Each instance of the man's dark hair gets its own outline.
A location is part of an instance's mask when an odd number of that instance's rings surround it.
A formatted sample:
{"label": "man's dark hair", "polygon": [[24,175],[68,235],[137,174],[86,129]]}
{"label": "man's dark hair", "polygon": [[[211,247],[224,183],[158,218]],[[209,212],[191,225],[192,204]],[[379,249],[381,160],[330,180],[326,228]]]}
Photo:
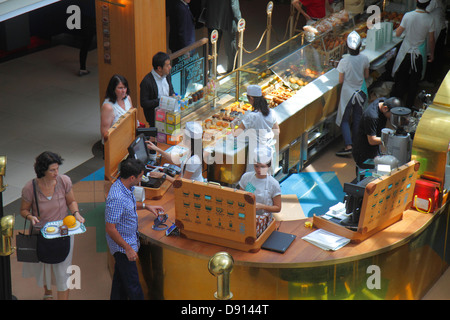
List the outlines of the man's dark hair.
{"label": "man's dark hair", "polygon": [[418,0],[416,6],[418,9],[425,10],[429,4],[430,4],[431,0],[424,3],[420,3]]}
{"label": "man's dark hair", "polygon": [[36,157],[34,167],[35,172],[37,176],[37,178],[41,178],[45,176],[45,173],[48,169],[50,165],[56,163],[61,166],[63,159],[57,154],[49,151],[45,151]]}
{"label": "man's dark hair", "polygon": [[355,56],[359,55],[361,46],[361,44],[355,49],[348,48],[348,51],[350,55]]}
{"label": "man's dark hair", "polygon": [[131,158],[127,158],[120,163],[119,170],[119,177],[125,179],[127,179],[132,176],[137,177],[143,172],[145,168],[145,164],[141,161],[137,159]]}
{"label": "man's dark hair", "polygon": [[393,109],[391,108],[401,107],[401,101],[396,97],[391,97],[387,99],[383,102],[383,105],[388,107],[389,110]]}
{"label": "man's dark hair", "polygon": [[167,60],[170,60],[170,56],[167,53],[163,52],[157,52],[153,57],[152,61],[152,65],[155,70],[159,67],[163,68]]}

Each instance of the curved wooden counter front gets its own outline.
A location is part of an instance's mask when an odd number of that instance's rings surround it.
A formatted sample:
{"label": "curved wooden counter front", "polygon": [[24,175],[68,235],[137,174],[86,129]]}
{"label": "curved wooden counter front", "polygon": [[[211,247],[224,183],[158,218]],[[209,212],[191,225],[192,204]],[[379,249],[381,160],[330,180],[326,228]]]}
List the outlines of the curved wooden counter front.
{"label": "curved wooden counter front", "polygon": [[[335,252],[323,250],[301,239],[313,230],[305,228],[304,224],[308,219],[278,222],[280,231],[296,235],[296,239],[284,254],[263,250],[256,253],[250,253],[206,243],[174,236],[165,236],[165,231],[156,231],[152,229],[154,218],[143,211],[139,212],[139,229],[141,240],[140,258],[143,278],[150,298],[167,299],[214,299],[213,295],[216,290],[216,279],[209,272],[207,267],[209,259],[217,252],[224,251],[229,252],[235,261],[231,279],[230,287],[235,299],[349,299],[372,299],[376,298],[389,299],[420,299],[447,267],[445,259],[448,222],[448,206],[446,205],[436,214],[425,214],[410,210],[405,211],[402,220],[381,231],[359,244],[351,243]],[[172,187],[161,200],[146,202],[152,205],[160,205],[164,207],[171,221],[175,221],[174,193]]]}

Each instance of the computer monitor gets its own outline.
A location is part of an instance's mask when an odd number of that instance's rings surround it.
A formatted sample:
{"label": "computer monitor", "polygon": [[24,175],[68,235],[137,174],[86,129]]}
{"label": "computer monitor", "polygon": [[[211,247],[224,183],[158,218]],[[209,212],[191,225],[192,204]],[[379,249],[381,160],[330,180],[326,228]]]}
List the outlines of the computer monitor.
{"label": "computer monitor", "polygon": [[145,164],[147,164],[149,160],[149,151],[145,143],[145,138],[144,134],[140,134],[130,145],[128,148],[128,152],[130,157],[140,160]]}
{"label": "computer monitor", "polygon": [[147,127],[145,128],[137,128],[136,131],[136,136],[138,136],[143,133],[146,139],[150,139],[150,137],[156,137],[157,135],[157,128],[155,127]]}

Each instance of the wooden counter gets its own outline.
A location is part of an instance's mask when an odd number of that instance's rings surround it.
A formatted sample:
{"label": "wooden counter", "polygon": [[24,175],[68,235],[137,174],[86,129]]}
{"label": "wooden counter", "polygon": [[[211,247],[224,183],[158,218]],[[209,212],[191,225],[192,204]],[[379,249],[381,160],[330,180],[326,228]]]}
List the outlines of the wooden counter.
{"label": "wooden counter", "polygon": [[[212,299],[215,291],[215,278],[208,272],[207,265],[209,259],[218,252],[226,251],[234,258],[234,267],[231,277],[231,289],[236,299],[337,299],[353,297],[365,299],[370,297],[361,293],[360,287],[364,284],[368,276],[366,270],[360,268],[375,264],[381,268],[383,281],[390,273],[389,287],[382,299],[404,298],[419,299],[447,267],[447,263],[438,257],[446,254],[430,254],[428,245],[418,248],[416,244],[423,234],[427,241],[445,243],[446,239],[431,238],[426,232],[438,228],[448,228],[448,206],[446,205],[436,214],[423,214],[413,210],[405,211],[402,220],[381,231],[359,244],[351,243],[335,252],[322,250],[300,238],[315,230],[304,227],[304,223],[312,218],[290,221],[277,222],[280,231],[298,236],[284,254],[268,251],[263,249],[255,254],[174,236],[165,236],[165,231],[156,231],[152,229],[154,218],[143,211],[139,212],[139,230],[141,237],[142,246],[152,248],[144,251],[157,256],[152,258],[152,265],[142,264],[142,272],[146,274],[150,266],[152,276],[145,275],[149,289],[156,288],[154,281],[159,282],[159,297],[166,299]],[[175,212],[173,187],[162,199],[155,201],[145,201],[150,205],[162,205],[169,216],[169,220],[174,221]],[[399,279],[410,282],[419,270],[423,271],[433,269],[420,277],[420,283],[417,288],[406,287]],[[405,278],[409,273],[409,263],[416,264],[420,260],[421,267],[411,269],[412,274]],[[444,251],[448,250],[444,243]],[[156,259],[160,265],[155,265]],[[436,247],[436,243],[429,246]],[[348,279],[341,283],[341,279]],[[319,287],[320,294],[316,293]]]}
{"label": "wooden counter", "polygon": [[[297,237],[286,252],[282,254],[262,249],[256,253],[249,253],[242,251],[174,236],[167,237],[163,231],[156,231],[152,229],[154,217],[141,210],[139,214],[139,230],[141,237],[155,244],[192,256],[209,258],[219,251],[228,251],[233,257],[236,264],[254,267],[275,268],[285,268],[318,266],[352,261],[361,259],[388,251],[403,244],[419,233],[431,222],[433,215],[420,213],[414,210],[407,210],[404,214],[403,219],[359,244],[350,243],[337,251],[325,251],[301,239],[317,228],[310,229],[305,227],[305,221],[312,221],[312,218],[306,218],[301,220],[277,222],[279,231],[296,235]],[[148,205],[160,205],[164,207],[171,221],[175,221],[175,213],[173,188],[172,187],[160,201],[146,201]]]}

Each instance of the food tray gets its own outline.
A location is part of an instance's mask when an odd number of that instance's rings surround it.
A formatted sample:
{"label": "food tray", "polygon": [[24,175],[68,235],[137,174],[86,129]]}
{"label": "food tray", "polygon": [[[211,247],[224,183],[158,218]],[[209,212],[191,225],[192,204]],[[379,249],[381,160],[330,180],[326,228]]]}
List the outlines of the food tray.
{"label": "food tray", "polygon": [[[61,236],[59,232],[59,228],[62,224],[63,220],[58,220],[56,221],[47,222],[41,230],[41,232],[44,237],[44,238],[51,239],[62,237]],[[86,230],[86,228],[84,224],[77,221],[77,223],[76,227],[68,229],[68,236],[73,235],[84,233]],[[53,233],[49,233],[45,230],[49,227],[55,227],[56,231]]]}

